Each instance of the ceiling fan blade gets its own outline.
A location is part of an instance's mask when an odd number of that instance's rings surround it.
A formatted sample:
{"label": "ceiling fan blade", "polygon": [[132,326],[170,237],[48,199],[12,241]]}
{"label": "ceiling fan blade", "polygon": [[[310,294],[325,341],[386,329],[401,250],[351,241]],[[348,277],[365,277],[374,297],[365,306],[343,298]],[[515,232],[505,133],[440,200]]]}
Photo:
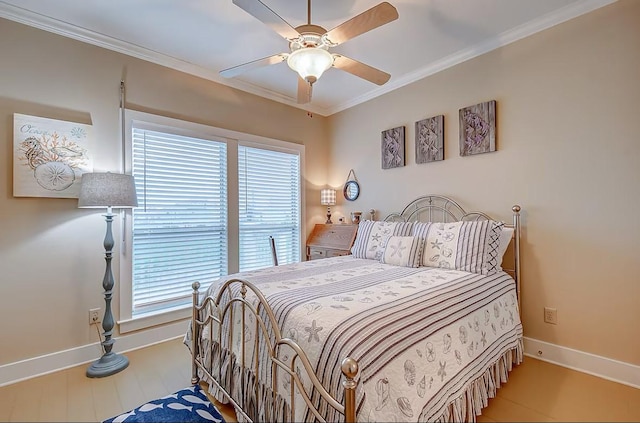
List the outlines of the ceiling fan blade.
{"label": "ceiling fan blade", "polygon": [[294,39],[299,37],[300,35],[296,30],[281,17],[259,0],[233,0],[233,3],[268,26],[278,34],[287,39]]}
{"label": "ceiling fan blade", "polygon": [[326,36],[333,44],[340,44],[359,35],[397,19],[399,15],[395,7],[387,2],[383,2],[375,6],[347,21],[327,32]]}
{"label": "ceiling fan blade", "polygon": [[287,55],[282,53],[249,62],[229,68],[220,71],[220,75],[226,78],[234,77],[249,70],[264,66],[275,64],[279,63],[287,59]]}
{"label": "ceiling fan blade", "polygon": [[298,75],[297,104],[305,104],[311,102],[312,90],[312,85],[300,77]]}
{"label": "ceiling fan blade", "polygon": [[333,67],[337,68],[369,81],[378,85],[384,85],[390,78],[390,74],[387,73],[350,58],[336,54],[334,57]]}

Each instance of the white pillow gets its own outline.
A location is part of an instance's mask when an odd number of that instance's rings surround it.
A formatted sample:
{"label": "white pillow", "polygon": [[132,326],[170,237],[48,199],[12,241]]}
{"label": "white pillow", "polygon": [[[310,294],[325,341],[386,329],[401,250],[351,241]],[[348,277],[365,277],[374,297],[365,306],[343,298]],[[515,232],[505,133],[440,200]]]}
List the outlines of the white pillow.
{"label": "white pillow", "polygon": [[379,261],[382,263],[406,267],[419,267],[420,265],[422,249],[424,243],[421,238],[412,236],[390,236],[387,241],[382,255]]}
{"label": "white pillow", "polygon": [[424,237],[425,243],[423,252],[422,265],[429,267],[436,267],[450,269],[456,268],[457,248],[458,240],[461,226],[463,222],[450,222],[446,223],[433,223],[427,227],[427,231]]}

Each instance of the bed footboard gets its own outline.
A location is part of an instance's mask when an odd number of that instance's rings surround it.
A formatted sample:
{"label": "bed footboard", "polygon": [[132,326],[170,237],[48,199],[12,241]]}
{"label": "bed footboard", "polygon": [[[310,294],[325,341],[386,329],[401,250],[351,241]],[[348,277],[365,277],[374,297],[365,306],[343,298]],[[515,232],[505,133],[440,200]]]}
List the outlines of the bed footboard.
{"label": "bed footboard", "polygon": [[314,368],[304,351],[294,340],[283,336],[274,314],[262,293],[250,282],[240,279],[231,279],[221,286],[215,297],[208,296],[200,300],[200,282],[193,283],[193,300],[191,330],[192,376],[191,383],[196,384],[201,378],[233,405],[240,421],[299,421],[301,416],[296,416],[296,407],[304,406],[320,421],[326,421],[318,404],[331,407],[344,416],[345,422],[356,422],[356,376],[358,372],[358,362],[348,356],[342,361],[341,371],[345,378],[342,383],[344,390],[342,403],[326,390],[318,378]]}

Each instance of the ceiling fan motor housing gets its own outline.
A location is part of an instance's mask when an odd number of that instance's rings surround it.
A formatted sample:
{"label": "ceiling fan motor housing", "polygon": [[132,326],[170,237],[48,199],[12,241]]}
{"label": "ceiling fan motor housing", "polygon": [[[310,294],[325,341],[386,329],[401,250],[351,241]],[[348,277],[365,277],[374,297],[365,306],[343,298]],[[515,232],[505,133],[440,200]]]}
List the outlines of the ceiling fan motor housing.
{"label": "ceiling fan motor housing", "polygon": [[[308,31],[300,32],[300,36],[294,39],[290,40],[290,49],[293,51],[301,48],[310,47],[315,47],[319,48],[328,49],[332,45],[321,35],[325,33],[320,33]],[[298,27],[297,30],[304,27],[313,27],[321,30],[324,28],[313,25],[303,25],[302,27]]]}

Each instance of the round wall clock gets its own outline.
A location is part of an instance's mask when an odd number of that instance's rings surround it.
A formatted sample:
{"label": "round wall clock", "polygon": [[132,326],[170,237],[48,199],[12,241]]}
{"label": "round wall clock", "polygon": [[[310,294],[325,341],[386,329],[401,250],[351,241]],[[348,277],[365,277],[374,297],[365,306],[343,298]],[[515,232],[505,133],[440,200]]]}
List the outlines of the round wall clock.
{"label": "round wall clock", "polygon": [[[355,176],[355,172],[351,169],[347,178],[347,180],[344,186],[343,192],[345,199],[349,201],[353,201],[357,199],[360,193],[360,187]],[[353,175],[352,179],[349,178]]]}
{"label": "round wall clock", "polygon": [[354,180],[350,180],[345,183],[344,190],[344,195],[345,199],[349,201],[353,201],[357,199],[359,195],[360,191],[360,188],[358,182]]}

